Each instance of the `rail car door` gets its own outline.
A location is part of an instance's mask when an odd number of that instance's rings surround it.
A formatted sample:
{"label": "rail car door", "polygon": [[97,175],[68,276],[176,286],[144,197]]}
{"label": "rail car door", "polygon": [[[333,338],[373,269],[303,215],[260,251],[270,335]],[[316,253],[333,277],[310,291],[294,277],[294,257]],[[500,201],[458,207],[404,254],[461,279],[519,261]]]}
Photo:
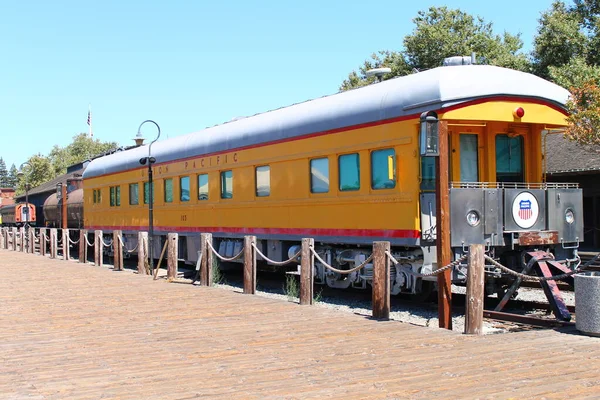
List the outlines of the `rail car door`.
{"label": "rail car door", "polygon": [[482,180],[484,174],[482,174],[483,168],[482,162],[484,159],[482,152],[485,140],[482,129],[474,126],[456,127],[449,128],[450,168],[450,180],[456,182],[478,182]]}
{"label": "rail car door", "polygon": [[20,208],[20,222],[24,222],[29,221],[28,214],[28,206],[26,205],[22,205]]}

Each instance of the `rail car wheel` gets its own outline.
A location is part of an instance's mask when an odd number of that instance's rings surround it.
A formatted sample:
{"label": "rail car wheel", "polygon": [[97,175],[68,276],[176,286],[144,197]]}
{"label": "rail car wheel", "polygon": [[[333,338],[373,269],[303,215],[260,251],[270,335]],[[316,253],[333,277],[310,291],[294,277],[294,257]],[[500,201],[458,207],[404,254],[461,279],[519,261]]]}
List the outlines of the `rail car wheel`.
{"label": "rail car wheel", "polygon": [[434,288],[434,282],[428,281],[421,281],[421,289],[419,292],[412,294],[401,294],[402,298],[412,301],[417,302],[428,302],[433,300]]}

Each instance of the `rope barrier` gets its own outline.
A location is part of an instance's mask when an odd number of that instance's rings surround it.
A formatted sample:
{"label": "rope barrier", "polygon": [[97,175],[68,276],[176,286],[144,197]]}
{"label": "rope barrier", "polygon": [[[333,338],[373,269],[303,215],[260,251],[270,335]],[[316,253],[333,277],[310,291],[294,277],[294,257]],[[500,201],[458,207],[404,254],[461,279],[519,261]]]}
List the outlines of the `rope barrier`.
{"label": "rope barrier", "polygon": [[92,247],[95,245],[95,235],[94,238],[93,242],[89,243],[91,242],[89,241],[87,235],[84,235],[84,236],[87,246]]}
{"label": "rope barrier", "polygon": [[[463,255],[458,259],[454,261],[443,267],[437,269],[429,273],[415,273],[414,276],[422,278],[436,275],[441,273],[448,269],[453,268],[459,266],[461,262],[465,261],[468,257],[468,255]],[[386,251],[386,254],[392,263],[396,264],[394,265],[401,264],[393,256],[389,251]]]}
{"label": "rope barrier", "polygon": [[68,238],[69,242],[72,244],[78,244],[80,240],[80,238],[75,241],[73,240],[69,237]]}
{"label": "rope barrier", "polygon": [[311,246],[311,251],[312,253],[319,262],[326,268],[334,272],[336,272],[342,274],[350,274],[361,269],[367,265],[373,258],[373,254],[370,255],[364,262],[357,266],[351,269],[347,270],[340,270],[335,268],[328,264],[319,256],[315,250]]}
{"label": "rope barrier", "polygon": [[207,241],[206,243],[213,253],[221,260],[225,262],[230,262],[235,260],[239,258],[243,255],[244,251],[244,249],[243,249],[236,255],[234,257],[228,258],[221,256],[214,248],[211,242]]}
{"label": "rope barrier", "polygon": [[270,259],[266,256],[259,250],[255,244],[252,244],[252,246],[257,253],[259,255],[266,261],[274,265],[281,266],[294,262],[297,262],[295,261],[301,254],[301,250],[297,252],[297,253],[287,260],[285,261],[275,261]]}
{"label": "rope barrier", "polygon": [[128,253],[132,253],[137,250],[137,249],[139,246],[139,240],[135,247],[131,250],[126,249],[123,241],[122,236],[121,237],[119,234],[118,239],[120,243],[123,248],[124,251]]}
{"label": "rope barrier", "polygon": [[110,241],[107,245],[106,241],[105,243],[103,238],[101,238],[101,242],[104,247],[108,247],[112,246],[113,242],[113,241],[111,238]]}

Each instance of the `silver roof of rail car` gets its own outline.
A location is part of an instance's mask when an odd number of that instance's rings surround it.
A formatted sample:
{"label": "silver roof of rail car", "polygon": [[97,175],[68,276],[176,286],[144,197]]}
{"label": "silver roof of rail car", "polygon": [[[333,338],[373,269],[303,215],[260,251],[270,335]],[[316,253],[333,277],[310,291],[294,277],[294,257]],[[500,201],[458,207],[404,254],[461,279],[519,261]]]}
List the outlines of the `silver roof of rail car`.
{"label": "silver roof of rail car", "polygon": [[[429,110],[436,110],[480,98],[500,96],[512,96],[542,99],[563,108],[569,95],[566,89],[531,74],[493,66],[467,65],[441,67],[375,84],[361,88],[324,97],[229,122],[193,133],[157,142],[152,146],[152,156],[160,163],[233,149],[372,122],[417,114]],[[84,179],[140,167],[139,159],[148,155],[148,149],[147,145],[98,158],[91,162],[84,173]]]}

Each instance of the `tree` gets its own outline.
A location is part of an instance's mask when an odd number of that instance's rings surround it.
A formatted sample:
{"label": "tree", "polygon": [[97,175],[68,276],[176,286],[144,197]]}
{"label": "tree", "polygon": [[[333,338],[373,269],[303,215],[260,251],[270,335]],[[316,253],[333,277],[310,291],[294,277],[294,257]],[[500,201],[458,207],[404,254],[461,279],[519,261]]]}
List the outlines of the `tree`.
{"label": "tree", "polygon": [[600,88],[596,82],[588,81],[580,86],[572,88],[571,93],[571,98],[567,105],[570,114],[567,120],[570,123],[565,132],[565,137],[585,145],[589,145],[600,146],[600,130],[597,128],[600,127]]}
{"label": "tree", "polygon": [[60,175],[66,173],[66,168],[71,165],[75,164],[105,153],[110,150],[118,148],[117,142],[101,142],[100,140],[91,138],[86,133],[81,133],[73,137],[73,142],[66,147],[62,147],[55,145],[49,154],[48,157],[56,175]]}
{"label": "tree", "polygon": [[0,188],[7,187],[8,185],[8,171],[6,167],[5,161],[0,156]]}
{"label": "tree", "polygon": [[38,154],[29,158],[27,162],[29,166],[25,165],[23,169],[23,173],[18,175],[18,181],[15,188],[15,194],[20,195],[25,193],[26,181],[29,189],[36,187],[55,178],[56,176],[54,169],[48,157],[46,157],[40,154]]}
{"label": "tree", "polygon": [[534,49],[532,53],[534,72],[538,75],[547,79],[551,78],[551,74],[548,68],[555,68],[568,64],[572,59],[577,58],[579,66],[582,60],[586,62],[590,41],[582,29],[581,22],[581,17],[573,9],[569,9],[562,1],[555,1],[552,5],[549,11],[543,12],[539,22],[538,32],[534,40]]}
{"label": "tree", "polygon": [[15,188],[18,181],[18,171],[14,164],[12,164],[8,174],[7,185],[7,187],[11,188]]}
{"label": "tree", "polygon": [[346,80],[340,85],[340,90],[346,90],[370,84],[376,78],[367,78],[365,73],[368,69],[382,67],[390,67],[392,72],[383,77],[386,79],[409,74],[416,70],[423,70],[441,66],[445,57],[460,55],[469,55],[475,51],[479,63],[495,65],[526,71],[531,67],[526,55],[520,51],[523,45],[519,35],[515,35],[505,32],[501,35],[494,34],[492,23],[487,23],[480,17],[476,18],[458,9],[449,9],[445,7],[432,7],[425,11],[420,11],[413,21],[416,26],[412,33],[406,36],[403,40],[404,49],[400,51],[381,51],[377,54],[373,54],[358,70],[351,72]]}

